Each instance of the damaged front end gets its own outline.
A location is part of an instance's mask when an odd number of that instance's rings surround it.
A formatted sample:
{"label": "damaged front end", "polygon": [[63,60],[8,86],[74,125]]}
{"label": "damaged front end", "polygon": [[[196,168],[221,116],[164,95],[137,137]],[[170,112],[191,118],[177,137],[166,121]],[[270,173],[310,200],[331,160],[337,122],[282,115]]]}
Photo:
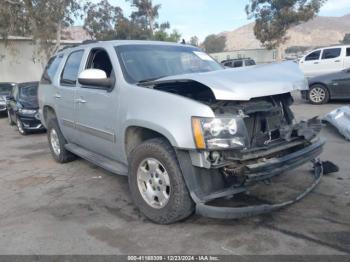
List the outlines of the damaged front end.
{"label": "damaged front end", "polygon": [[[195,142],[198,150],[187,152],[178,149],[178,158],[188,186],[197,205],[197,212],[205,216],[216,218],[234,218],[271,211],[291,204],[299,200],[314,188],[320,180],[322,175],[322,163],[315,159],[321,154],[324,143],[317,136],[321,129],[321,121],[317,118],[297,123],[290,108],[294,98],[289,93],[252,99],[248,101],[206,101],[215,114],[215,118],[207,118],[193,117],[192,122]],[[267,182],[273,177],[312,161],[314,165],[314,182],[302,193],[293,199],[282,203],[234,208],[224,207],[211,204],[216,199],[226,199],[240,193],[245,192],[252,186],[262,181]]]}

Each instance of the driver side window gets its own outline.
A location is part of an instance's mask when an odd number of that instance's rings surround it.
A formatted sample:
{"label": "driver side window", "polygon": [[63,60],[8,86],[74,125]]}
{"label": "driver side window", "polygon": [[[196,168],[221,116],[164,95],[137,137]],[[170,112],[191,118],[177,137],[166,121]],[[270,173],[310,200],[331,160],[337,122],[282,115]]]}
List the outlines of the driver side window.
{"label": "driver side window", "polygon": [[113,69],[111,61],[107,52],[103,49],[92,49],[89,55],[88,61],[85,69],[99,69],[105,72],[108,78],[114,77]]}

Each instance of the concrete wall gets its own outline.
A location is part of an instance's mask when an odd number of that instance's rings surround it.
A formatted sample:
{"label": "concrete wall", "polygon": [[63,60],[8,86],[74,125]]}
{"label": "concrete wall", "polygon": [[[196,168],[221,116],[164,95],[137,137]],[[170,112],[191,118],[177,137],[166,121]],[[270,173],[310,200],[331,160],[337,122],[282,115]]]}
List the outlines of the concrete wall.
{"label": "concrete wall", "polygon": [[261,63],[268,63],[276,61],[277,57],[277,53],[276,50],[256,49],[247,49],[245,50],[237,50],[218,53],[212,53],[211,56],[217,60],[219,62],[220,62],[227,59],[246,58],[250,58],[254,59],[256,63],[260,64]]}
{"label": "concrete wall", "polygon": [[[0,39],[0,82],[16,82],[18,83],[30,81],[36,81],[40,80],[42,73],[47,61],[46,57],[35,58],[33,54],[35,50],[32,40],[29,38],[21,38],[19,37],[15,39],[11,39],[6,46],[4,41]],[[64,41],[62,45],[72,44],[76,44],[78,41]]]}

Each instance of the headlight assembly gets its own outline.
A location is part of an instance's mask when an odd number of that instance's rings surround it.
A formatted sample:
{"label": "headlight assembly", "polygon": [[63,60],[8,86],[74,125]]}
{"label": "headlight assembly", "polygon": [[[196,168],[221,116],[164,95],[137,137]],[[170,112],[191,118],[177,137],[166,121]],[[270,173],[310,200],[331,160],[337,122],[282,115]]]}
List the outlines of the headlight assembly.
{"label": "headlight assembly", "polygon": [[38,110],[24,109],[19,109],[19,113],[25,115],[31,115],[36,113],[37,111]]}
{"label": "headlight assembly", "polygon": [[243,119],[239,117],[235,118],[206,118],[192,117],[192,125],[194,137],[195,142],[197,149],[222,149],[243,148],[247,146],[246,128]]}

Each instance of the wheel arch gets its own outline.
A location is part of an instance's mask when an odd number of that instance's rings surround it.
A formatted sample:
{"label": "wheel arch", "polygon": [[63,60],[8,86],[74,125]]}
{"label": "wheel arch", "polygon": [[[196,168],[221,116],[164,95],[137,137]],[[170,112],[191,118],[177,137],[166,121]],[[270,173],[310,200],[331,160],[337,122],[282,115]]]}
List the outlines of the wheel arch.
{"label": "wheel arch", "polygon": [[138,125],[130,125],[125,129],[124,138],[124,147],[127,158],[131,152],[139,145],[145,141],[150,139],[157,138],[161,138],[165,139],[168,143],[174,146],[174,142],[172,141],[173,139],[166,135],[161,130]]}
{"label": "wheel arch", "polygon": [[53,107],[49,106],[50,105],[45,105],[43,108],[43,118],[45,127],[47,127],[48,120],[53,117],[56,117],[56,113]]}

